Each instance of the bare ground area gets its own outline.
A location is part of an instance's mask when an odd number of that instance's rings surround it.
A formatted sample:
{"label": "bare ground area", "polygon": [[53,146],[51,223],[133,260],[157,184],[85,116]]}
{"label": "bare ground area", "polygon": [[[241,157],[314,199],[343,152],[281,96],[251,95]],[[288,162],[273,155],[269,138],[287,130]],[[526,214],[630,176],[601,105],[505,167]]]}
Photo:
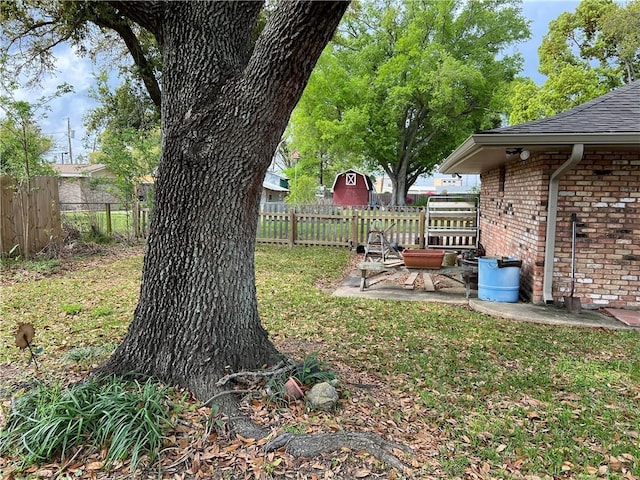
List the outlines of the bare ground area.
{"label": "bare ground area", "polygon": [[52,257],[47,251],[35,256],[26,268],[24,263],[7,261],[0,265],[0,285],[8,285],[23,282],[27,282],[58,275],[63,275],[74,270],[98,265],[129,257],[140,255],[144,253],[144,245],[138,243],[129,245],[121,244],[88,244],[72,243],[60,249],[56,256]]}

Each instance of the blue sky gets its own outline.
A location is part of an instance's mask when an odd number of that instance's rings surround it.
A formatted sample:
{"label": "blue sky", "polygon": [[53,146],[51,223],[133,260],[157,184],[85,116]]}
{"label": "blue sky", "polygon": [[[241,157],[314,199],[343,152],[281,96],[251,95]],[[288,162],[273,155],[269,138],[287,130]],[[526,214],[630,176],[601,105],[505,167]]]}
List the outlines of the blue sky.
{"label": "blue sky", "polygon": [[[96,103],[89,98],[89,91],[93,83],[93,73],[95,69],[90,62],[75,55],[72,48],[61,46],[56,49],[58,71],[56,77],[50,77],[44,80],[39,91],[21,92],[20,97],[32,101],[41,96],[51,94],[59,83],[66,82],[74,86],[75,93],[67,95],[50,103],[51,110],[46,118],[40,122],[45,133],[51,134],[60,147],[56,152],[56,156],[60,159],[60,152],[68,150],[66,132],[68,118],[71,128],[75,134],[71,141],[74,159],[80,154],[87,156],[83,142],[85,131],[82,125],[83,117]],[[575,11],[580,0],[523,0],[523,15],[530,20],[531,39],[514,47],[523,55],[525,61],[523,75],[531,77],[537,84],[544,83],[544,77],[537,72],[538,63],[537,50],[544,35],[548,30],[548,23],[564,11]]]}
{"label": "blue sky", "polygon": [[530,77],[538,84],[543,84],[545,77],[538,73],[538,59],[537,50],[541,43],[543,37],[548,31],[548,26],[550,22],[559,16],[563,12],[574,12],[581,1],[569,0],[524,0],[523,5],[523,13],[524,17],[530,20],[531,39],[525,43],[518,46],[517,49],[523,56],[525,60],[524,69],[522,76],[526,76]]}

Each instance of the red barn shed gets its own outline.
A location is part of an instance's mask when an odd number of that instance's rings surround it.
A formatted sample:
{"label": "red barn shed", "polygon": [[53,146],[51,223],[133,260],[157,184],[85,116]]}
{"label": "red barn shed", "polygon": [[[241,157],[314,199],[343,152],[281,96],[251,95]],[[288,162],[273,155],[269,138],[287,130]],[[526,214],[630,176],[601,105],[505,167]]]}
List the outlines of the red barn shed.
{"label": "red barn shed", "polygon": [[370,178],[364,174],[351,169],[337,175],[332,186],[333,198],[334,205],[345,206],[360,206],[369,205],[370,199],[370,193],[373,189],[373,184]]}

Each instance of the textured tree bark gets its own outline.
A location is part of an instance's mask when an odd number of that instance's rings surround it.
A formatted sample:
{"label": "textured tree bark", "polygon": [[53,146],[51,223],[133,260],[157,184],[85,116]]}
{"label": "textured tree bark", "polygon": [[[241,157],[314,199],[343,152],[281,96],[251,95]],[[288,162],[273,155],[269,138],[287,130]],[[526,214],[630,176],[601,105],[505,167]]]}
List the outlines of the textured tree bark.
{"label": "textured tree bark", "polygon": [[[154,33],[163,51],[162,106],[163,144],[156,184],[155,207],[144,265],[139,304],[125,339],[97,374],[141,373],[188,388],[199,400],[206,401],[218,392],[217,379],[234,371],[258,369],[276,362],[278,353],[259,320],[255,287],[254,248],[263,178],[293,109],[324,46],[328,42],[348,4],[344,2],[280,2],[251,50],[253,29],[261,6],[259,2],[113,2],[113,6]],[[370,433],[339,433],[317,435],[285,436],[277,438],[268,448],[286,447],[293,455],[310,456],[347,447],[366,450],[401,471],[405,466],[394,453],[394,449],[411,450]],[[261,438],[268,433],[240,413],[234,400],[227,395],[216,400],[229,418],[233,430],[248,437]]]}
{"label": "textured tree bark", "polygon": [[402,160],[400,164],[397,165],[397,170],[392,172],[390,175],[393,187],[393,192],[391,200],[391,206],[402,206],[406,205],[406,200],[408,188],[406,182],[406,161]]}
{"label": "textured tree bark", "polygon": [[163,53],[162,102],[163,145],[156,183],[155,207],[144,265],[139,303],[125,339],[98,374],[135,372],[154,376],[170,384],[184,385],[199,399],[205,400],[217,391],[216,380],[231,371],[255,369],[275,362],[277,353],[259,319],[255,289],[254,248],[263,178],[293,109],[324,46],[328,42],[346,8],[346,2],[281,2],[252,49],[252,33],[262,4],[255,2],[112,2],[124,16],[130,7],[132,19],[144,18],[144,6],[150,7],[145,26],[155,34]]}

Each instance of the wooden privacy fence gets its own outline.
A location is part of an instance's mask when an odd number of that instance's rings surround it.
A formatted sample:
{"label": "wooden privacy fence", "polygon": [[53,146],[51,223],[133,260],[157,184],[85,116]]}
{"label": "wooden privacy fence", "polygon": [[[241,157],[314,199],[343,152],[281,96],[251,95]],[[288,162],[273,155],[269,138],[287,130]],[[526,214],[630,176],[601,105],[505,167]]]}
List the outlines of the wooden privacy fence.
{"label": "wooden privacy fence", "polygon": [[0,254],[4,256],[10,253],[20,254],[27,257],[53,244],[57,244],[61,238],[61,228],[58,185],[56,177],[34,177],[20,188],[15,180],[7,176],[0,176]]}

